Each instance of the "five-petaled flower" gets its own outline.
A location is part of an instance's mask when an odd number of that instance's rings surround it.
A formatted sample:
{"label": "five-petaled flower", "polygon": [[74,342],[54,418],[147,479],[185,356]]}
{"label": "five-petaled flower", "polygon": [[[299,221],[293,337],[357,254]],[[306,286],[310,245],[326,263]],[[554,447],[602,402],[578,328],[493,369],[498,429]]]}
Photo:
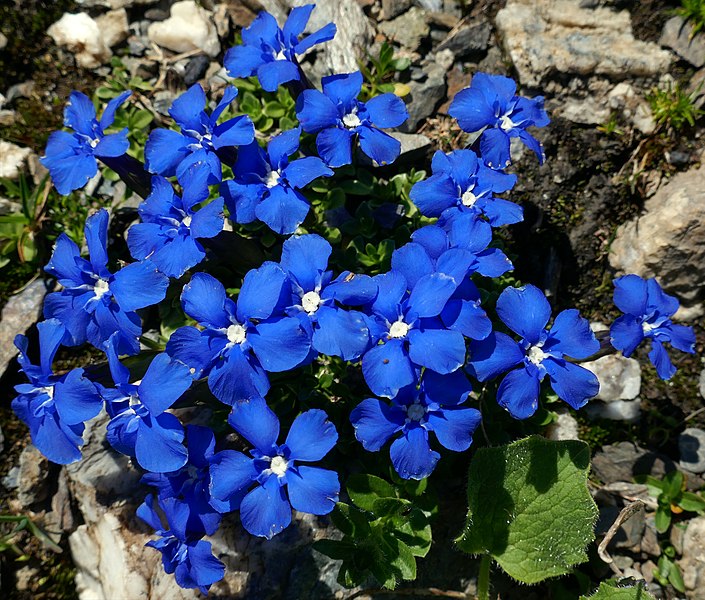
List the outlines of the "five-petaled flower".
{"label": "five-petaled flower", "polygon": [[337,474],[331,470],[299,464],[321,460],[336,444],[338,437],[336,429],[322,410],[312,409],[302,413],[295,419],[283,444],[277,445],[280,429],[279,420],[262,398],[237,404],[229,418],[229,424],[252,445],[251,457],[233,450],[225,450],[216,454],[211,461],[211,495],[221,502],[228,502],[231,510],[239,509],[243,527],[253,535],[271,539],[291,523],[291,509],[317,515],[325,515],[332,511],[338,499],[340,486]]}
{"label": "five-petaled flower", "polygon": [[399,156],[401,145],[399,141],[377,128],[399,127],[409,116],[402,99],[391,93],[381,94],[364,103],[357,99],[362,87],[362,74],[358,71],[353,73],[323,77],[322,82],[323,92],[311,89],[303,91],[297,100],[296,108],[297,116],[304,131],[317,134],[316,143],[319,155],[330,167],[339,167],[351,163],[353,142],[357,136],[363,153],[380,165],[390,164]]}
{"label": "five-petaled flower", "polygon": [[556,316],[550,331],[545,328],[551,316],[551,307],[542,292],[532,284],[519,288],[505,288],[497,302],[497,314],[507,327],[523,338],[518,342],[502,332],[494,332],[484,340],[471,342],[468,372],[482,382],[509,371],[500,384],[496,399],[515,419],[529,418],[537,409],[541,382],[548,374],[553,391],[576,411],[599,391],[598,379],[591,372],[565,358],[584,359],[599,351],[600,345],[591,330],[588,321],[580,316],[576,309],[564,310]]}
{"label": "five-petaled flower", "polygon": [[544,127],[551,121],[543,107],[544,99],[540,95],[532,99],[516,96],[516,83],[512,79],[499,75],[478,73],[473,76],[470,87],[462,90],[454,97],[449,109],[449,114],[458,120],[461,129],[470,132],[483,130],[480,141],[480,152],[485,163],[493,169],[503,169],[511,163],[510,138],[517,137],[536,154],[541,164],[545,161],[545,156],[541,143],[526,130],[529,126]]}
{"label": "five-petaled flower", "polygon": [[116,110],[130,97],[131,91],[124,92],[109,102],[99,121],[92,101],[87,96],[77,91],[72,91],[64,113],[64,125],[71,128],[74,132],[56,131],[50,135],[41,163],[49,170],[52,180],[60,194],[65,195],[84,186],[98,171],[96,158],[109,158],[122,156],[130,148],[126,129],[116,133],[106,135],[105,131],[113,124]]}
{"label": "five-petaled flower", "polygon": [[611,344],[627,357],[631,356],[644,339],[651,338],[651,347],[649,358],[656,368],[658,375],[661,379],[668,380],[675,374],[676,370],[663,346],[664,341],[670,343],[672,347],[687,353],[694,353],[696,337],[692,328],[672,323],[671,318],[680,307],[677,299],[664,293],[657,281],[653,278],[645,280],[637,275],[626,275],[615,280],[614,303],[625,314],[615,320],[611,328]]}

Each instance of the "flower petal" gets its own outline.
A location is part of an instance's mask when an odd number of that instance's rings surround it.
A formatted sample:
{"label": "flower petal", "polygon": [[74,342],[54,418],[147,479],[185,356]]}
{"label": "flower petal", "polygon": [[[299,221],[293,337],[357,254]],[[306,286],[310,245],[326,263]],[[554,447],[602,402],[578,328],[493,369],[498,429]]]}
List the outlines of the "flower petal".
{"label": "flower petal", "polygon": [[412,329],[409,333],[409,357],[415,364],[426,367],[440,374],[447,374],[456,370],[464,364],[466,351],[464,338],[460,332],[442,329],[428,329]]}
{"label": "flower petal", "polygon": [[145,167],[151,173],[162,175],[168,177],[175,175],[176,169],[182,161],[189,153],[188,147],[189,143],[188,139],[180,133],[176,131],[158,128],[153,130],[150,134],[145,146]]}
{"label": "flower petal", "polygon": [[277,185],[271,188],[268,195],[256,206],[255,211],[257,218],[265,223],[274,231],[282,235],[292,234],[304,220],[309,212],[309,204],[303,195],[293,189]]}
{"label": "flower petal", "polygon": [[298,319],[285,317],[277,321],[260,323],[248,338],[257,357],[266,371],[273,372],[280,372],[287,371],[301,364],[308,356],[311,345],[309,334],[302,326]]}
{"label": "flower petal", "polygon": [[524,354],[517,342],[507,335],[500,332],[494,332],[481,341],[470,341],[470,359],[467,364],[469,373],[482,382],[495,377],[515,366],[523,360]]}
{"label": "flower petal", "polygon": [[292,424],[285,442],[290,451],[290,457],[297,461],[312,462],[320,460],[334,447],[338,439],[338,434],[335,427],[323,410],[312,409],[298,415]]}
{"label": "flower petal", "polygon": [[365,104],[371,122],[377,127],[384,128],[397,127],[404,123],[408,118],[408,112],[404,103],[399,97],[392,93],[385,93],[374,97]]}
{"label": "flower petal", "polygon": [[428,477],[433,471],[441,455],[431,450],[428,440],[428,433],[424,428],[417,426],[406,430],[403,436],[393,442],[390,449],[390,455],[394,468],[402,478],[419,480]]}
{"label": "flower petal", "polygon": [[610,343],[618,350],[620,350],[625,357],[630,357],[631,355],[642,342],[644,338],[643,328],[638,318],[631,314],[625,314],[615,320],[610,329]]}
{"label": "flower petal", "polygon": [[414,383],[415,379],[414,370],[407,354],[403,348],[403,342],[393,339],[384,344],[376,346],[367,352],[362,358],[362,371],[366,382],[375,395],[384,397],[393,398],[401,388]]}
{"label": "flower petal", "polygon": [[139,395],[141,401],[153,415],[161,414],[173,405],[191,385],[192,379],[189,368],[186,364],[173,360],[167,353],[160,353],[152,361],[138,387]]}
{"label": "flower petal", "polygon": [[186,464],[188,456],[186,448],[183,444],[184,434],[183,427],[177,418],[169,413],[164,413],[156,417],[152,418],[150,423],[140,420],[137,430],[135,442],[135,456],[139,464],[145,469],[154,473],[168,473],[178,470]]}
{"label": "flower petal", "polygon": [[513,331],[532,344],[538,343],[541,335],[551,315],[551,307],[543,293],[535,286],[529,284],[519,288],[508,287],[499,296],[496,307],[500,319]]}
{"label": "flower petal", "polygon": [[250,319],[266,319],[273,315],[281,301],[286,290],[287,278],[283,269],[276,263],[268,261],[258,268],[248,272],[243,281],[237,301],[237,316],[241,323]]}
{"label": "flower petal", "polygon": [[330,127],[319,132],[316,138],[316,145],[319,156],[331,167],[335,168],[350,164],[352,161],[352,142],[354,135],[352,131],[335,127]]}
{"label": "flower petal", "polygon": [[229,316],[225,308],[227,298],[223,285],[213,277],[204,273],[196,273],[183,289],[181,296],[182,307],[185,312],[199,323],[214,328],[227,328],[231,323]]}
{"label": "flower petal", "polygon": [[237,509],[247,490],[257,478],[258,472],[254,464],[254,460],[239,452],[232,450],[225,450],[215,454],[210,461],[210,479],[209,490],[212,497],[221,502],[229,504],[229,511]]}
{"label": "flower petal", "polygon": [[291,187],[296,188],[304,187],[319,177],[328,177],[333,175],[333,171],[320,158],[311,156],[302,158],[291,162],[282,172],[282,176],[286,179]]}
{"label": "flower petal", "polygon": [[316,234],[296,235],[289,238],[283,244],[281,259],[280,263],[283,269],[292,275],[305,292],[314,290],[320,279],[321,274],[326,270],[332,249],[331,245],[323,238]]}
{"label": "flower petal", "polygon": [[254,447],[265,455],[269,455],[276,444],[279,436],[280,427],[278,418],[262,397],[239,402],[233,406],[233,409],[228,418],[228,423]]}
{"label": "flower petal", "polygon": [[350,419],[355,431],[355,436],[365,449],[372,452],[378,451],[394,434],[402,429],[404,425],[406,414],[398,408],[392,407],[375,398],[367,398],[351,411]]}
{"label": "flower petal", "polygon": [[364,154],[371,158],[379,165],[385,165],[393,163],[399,155],[401,151],[401,142],[380,130],[372,127],[362,126],[358,128],[360,147]]}
{"label": "flower petal", "polygon": [[472,443],[474,431],[481,421],[481,415],[479,411],[473,408],[447,408],[441,410],[428,413],[428,422],[442,446],[450,450],[460,452],[468,449]]}
{"label": "flower petal", "polygon": [[266,62],[257,67],[257,76],[262,87],[266,91],[271,92],[275,92],[279,86],[287,82],[300,79],[300,74],[299,69],[293,62],[286,60],[275,60],[270,62]]}
{"label": "flower petal", "polygon": [[544,345],[545,351],[556,351],[576,359],[584,359],[599,351],[600,345],[591,329],[588,320],[580,316],[578,309],[567,309],[557,315]]}
{"label": "flower petal", "polygon": [[297,117],[304,131],[311,133],[315,133],[323,129],[336,125],[339,116],[337,108],[335,104],[329,97],[317,90],[312,89],[310,90],[304,90],[297,99],[296,108]]}
{"label": "flower petal", "polygon": [[321,306],[316,313],[318,327],[313,330],[312,346],[316,351],[328,356],[338,356],[346,361],[356,361],[367,350],[370,343],[370,336],[366,321],[363,314],[356,311],[348,311],[333,307]]}
{"label": "flower petal", "polygon": [[504,408],[516,419],[525,419],[533,415],[536,411],[538,407],[538,401],[540,386],[540,382],[537,376],[529,372],[526,368],[521,367],[508,373],[500,384],[497,394],[497,400],[500,406]]}
{"label": "flower petal", "polygon": [[550,378],[551,386],[558,396],[576,410],[585,405],[589,399],[597,395],[600,387],[598,380],[594,373],[578,365],[561,360],[556,360],[549,357],[541,363],[546,369]]}
{"label": "flower petal", "polygon": [[324,515],[329,513],[334,509],[339,496],[340,484],[336,471],[302,465],[287,472],[287,487],[291,505],[295,510],[316,515]]}
{"label": "flower petal", "polygon": [[672,363],[668,354],[660,341],[656,339],[652,339],[652,347],[648,355],[650,360],[655,367],[658,375],[663,380],[668,380],[673,377],[677,369]]}
{"label": "flower petal", "polygon": [[243,527],[252,535],[270,539],[288,526],[291,522],[291,506],[276,476],[270,476],[262,485],[255,488],[245,496],[240,505],[240,515]]}
{"label": "flower petal", "polygon": [[120,308],[128,312],[156,304],[164,299],[169,282],[168,278],[158,271],[155,265],[147,260],[130,264],[115,273],[114,278],[110,285],[110,289]]}

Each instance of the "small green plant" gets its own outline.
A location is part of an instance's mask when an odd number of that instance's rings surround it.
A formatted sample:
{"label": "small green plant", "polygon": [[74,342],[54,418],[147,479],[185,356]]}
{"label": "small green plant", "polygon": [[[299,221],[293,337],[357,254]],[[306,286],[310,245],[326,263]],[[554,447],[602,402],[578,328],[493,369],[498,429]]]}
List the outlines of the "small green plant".
{"label": "small green plant", "polygon": [[690,35],[691,39],[699,32],[705,28],[705,0],[681,0],[681,7],[674,9],[673,13],[683,18],[683,19],[691,24],[692,28]]}
{"label": "small green plant", "polygon": [[394,48],[384,41],[377,58],[370,56],[368,64],[359,63],[365,81],[360,98],[365,101],[375,96],[385,93],[394,93],[398,96],[403,97],[409,93],[409,87],[405,84],[391,81],[395,74],[408,69],[411,63],[408,58],[394,58]]}
{"label": "small green plant", "polygon": [[[239,109],[250,117],[255,125],[256,130],[261,133],[273,133],[290,129],[296,126],[295,103],[289,91],[284,87],[280,87],[277,92],[267,92],[262,89],[256,77],[245,79],[236,79],[231,82],[239,89]],[[223,119],[229,118],[227,110]]]}
{"label": "small green plant", "polygon": [[654,88],[647,97],[654,120],[658,125],[676,130],[681,129],[686,123],[693,127],[696,121],[704,112],[695,106],[694,97],[683,90],[679,84],[673,85],[669,83],[665,88]]}
{"label": "small green plant", "polygon": [[685,491],[685,480],[683,474],[676,470],[665,475],[661,480],[648,475],[635,477],[635,482],[647,485],[650,495],[656,497],[658,506],[656,510],[655,519],[656,530],[660,533],[665,533],[670,527],[673,514],[679,514],[685,511],[701,514],[705,511],[705,498],[695,493]]}
{"label": "small green plant", "polygon": [[624,130],[619,127],[617,116],[615,113],[611,113],[610,117],[606,122],[602,124],[597,126],[597,130],[608,135],[622,136],[625,133]]}
{"label": "small green plant", "polygon": [[675,590],[681,593],[685,593],[685,586],[680,568],[676,562],[676,551],[673,546],[667,545],[663,550],[658,562],[657,568],[653,574],[655,579],[663,586],[671,585]]}
{"label": "small green plant", "polygon": [[110,63],[111,69],[111,73],[106,80],[104,85],[97,88],[95,92],[95,96],[102,101],[108,101],[116,97],[125,91],[131,91],[146,92],[152,90],[152,85],[138,76],[130,76],[127,68],[119,57],[113,57]]}
{"label": "small green plant", "polygon": [[35,537],[46,547],[55,552],[62,552],[62,549],[38,526],[26,515],[0,515],[0,524],[7,523],[13,524],[12,530],[8,533],[0,536],[0,553],[10,550],[16,554],[20,560],[27,560],[29,557],[18,547],[16,543],[18,535],[25,530]]}

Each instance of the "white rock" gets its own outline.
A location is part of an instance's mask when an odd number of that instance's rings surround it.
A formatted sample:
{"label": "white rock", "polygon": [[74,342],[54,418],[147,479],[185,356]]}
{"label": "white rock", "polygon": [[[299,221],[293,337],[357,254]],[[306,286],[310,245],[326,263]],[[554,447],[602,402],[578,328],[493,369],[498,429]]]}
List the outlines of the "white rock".
{"label": "white rock", "polygon": [[499,35],[517,71],[522,85],[539,86],[542,80],[556,71],[563,74],[592,75],[602,75],[622,79],[627,76],[655,76],[667,70],[672,60],[670,53],[661,49],[655,44],[636,40],[632,33],[630,12],[625,11],[616,12],[608,8],[586,9],[580,7],[580,0],[509,0],[504,8],[498,12],[495,22]]}
{"label": "white rock", "polygon": [[609,105],[613,111],[619,111],[625,119],[632,123],[636,128],[644,133],[649,134],[653,132],[656,126],[649,106],[645,99],[640,96],[630,84],[623,82],[615,86],[608,95],[608,99]]}
{"label": "white rock", "polygon": [[13,180],[17,179],[22,171],[24,164],[32,151],[28,148],[24,148],[0,139],[0,178],[7,178]]}
{"label": "white rock", "polygon": [[620,421],[634,422],[640,418],[641,406],[641,401],[638,399],[634,400],[618,400],[606,403],[599,401],[592,401],[584,409],[587,415],[592,419],[599,418]]}
{"label": "white rock", "polygon": [[605,123],[610,118],[611,110],[596,98],[591,96],[584,99],[580,99],[570,98],[558,105],[556,112],[563,117],[572,122],[587,125],[599,125]]}
{"label": "white rock", "polygon": [[555,422],[550,424],[547,429],[546,436],[549,439],[557,441],[566,440],[579,440],[579,429],[577,420],[568,412],[560,412]]}
{"label": "white rock", "polygon": [[148,36],[150,40],[163,47],[178,53],[201,50],[213,58],[220,53],[220,44],[215,26],[208,12],[199,6],[192,0],[185,0],[173,4],[171,8],[171,16],[164,21],[153,23],[148,27]]}
{"label": "white rock", "polygon": [[705,472],[705,433],[702,429],[690,427],[685,429],[679,436],[678,441],[680,456],[680,466],[690,472],[699,474]]}
{"label": "white rock", "polygon": [[127,15],[125,8],[110,11],[102,15],[98,16],[95,20],[100,30],[103,40],[108,47],[111,48],[127,39],[129,35],[129,25]]}
{"label": "white rock", "polygon": [[608,402],[619,400],[633,400],[638,397],[640,391],[641,377],[641,369],[638,361],[632,358],[628,358],[617,354],[611,354],[593,361],[581,363],[581,366],[593,372],[597,377],[600,384],[600,390],[596,398]]}
{"label": "white rock", "polygon": [[105,42],[98,24],[87,13],[65,13],[60,20],[50,26],[47,33],[54,40],[57,45],[64,46],[74,53],[77,63],[84,68],[96,68],[110,59],[113,53]]}
{"label": "white rock", "polygon": [[4,49],[7,45],[8,41],[7,38],[4,34],[0,32],[0,50]]}
{"label": "white rock", "polygon": [[703,369],[700,374],[699,381],[699,392],[702,397],[705,398],[705,369]]}
{"label": "white rock", "polygon": [[689,521],[683,539],[682,558],[677,561],[682,573],[688,600],[705,600],[705,517],[700,516]]}

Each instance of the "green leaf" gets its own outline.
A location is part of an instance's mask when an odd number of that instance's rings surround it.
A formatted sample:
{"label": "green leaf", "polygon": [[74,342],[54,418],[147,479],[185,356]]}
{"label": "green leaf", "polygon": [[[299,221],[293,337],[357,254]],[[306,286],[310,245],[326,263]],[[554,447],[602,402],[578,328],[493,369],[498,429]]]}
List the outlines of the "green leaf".
{"label": "green leaf", "polygon": [[334,560],[345,560],[351,558],[356,549],[354,543],[343,540],[335,540],[324,539],[313,542],[312,548]]}
{"label": "green leaf", "polygon": [[473,554],[490,554],[509,575],[525,583],[535,583],[551,577],[569,573],[572,566],[587,561],[586,546],[595,539],[593,529],[598,512],[587,486],[590,454],[587,444],[577,441],[550,441],[538,436],[532,436],[505,446],[478,450],[470,465],[468,488],[469,510],[465,529],[457,541],[463,551]]}
{"label": "green leaf", "polygon": [[331,519],[333,523],[343,534],[358,538],[367,537],[370,533],[370,526],[365,514],[356,508],[342,502],[338,502],[331,514]]}
{"label": "green leaf", "polygon": [[376,476],[364,474],[353,474],[348,478],[347,487],[348,494],[355,505],[367,511],[374,512],[374,505],[376,500],[380,498],[392,498],[396,499],[397,495],[393,486],[386,481]]}
{"label": "green leaf", "polygon": [[684,480],[683,475],[680,471],[673,471],[664,476],[663,480],[665,485],[664,492],[672,499],[677,497],[680,493],[683,487]]}
{"label": "green leaf", "polygon": [[663,533],[667,531],[670,526],[671,522],[671,513],[670,504],[667,506],[663,506],[659,505],[656,510],[655,515],[655,524],[656,528],[659,533]]}
{"label": "green leaf", "polygon": [[154,117],[152,113],[146,110],[138,110],[135,114],[131,116],[130,120],[132,129],[145,129],[152,121]]}
{"label": "green leaf", "polygon": [[608,581],[601,583],[597,591],[593,594],[589,596],[581,596],[579,600],[654,600],[653,596],[646,591],[645,586],[641,581],[634,586],[619,587],[615,582]]}
{"label": "green leaf", "polygon": [[399,515],[406,511],[410,511],[412,505],[410,501],[399,498],[378,498],[373,501],[371,511],[376,517],[386,517]]}
{"label": "green leaf", "polygon": [[690,492],[683,492],[681,499],[678,502],[678,506],[687,511],[697,512],[705,510],[705,498],[697,494]]}
{"label": "green leaf", "polygon": [[418,557],[422,557],[426,556],[431,547],[432,539],[432,530],[427,518],[420,509],[414,508],[406,519],[397,527],[396,532],[397,537],[409,547],[413,555]]}
{"label": "green leaf", "polygon": [[385,533],[382,537],[384,544],[382,545],[383,551],[389,560],[390,564],[400,571],[401,577],[406,580],[414,580],[416,577],[416,560],[410,548],[402,541],[392,533]]}

